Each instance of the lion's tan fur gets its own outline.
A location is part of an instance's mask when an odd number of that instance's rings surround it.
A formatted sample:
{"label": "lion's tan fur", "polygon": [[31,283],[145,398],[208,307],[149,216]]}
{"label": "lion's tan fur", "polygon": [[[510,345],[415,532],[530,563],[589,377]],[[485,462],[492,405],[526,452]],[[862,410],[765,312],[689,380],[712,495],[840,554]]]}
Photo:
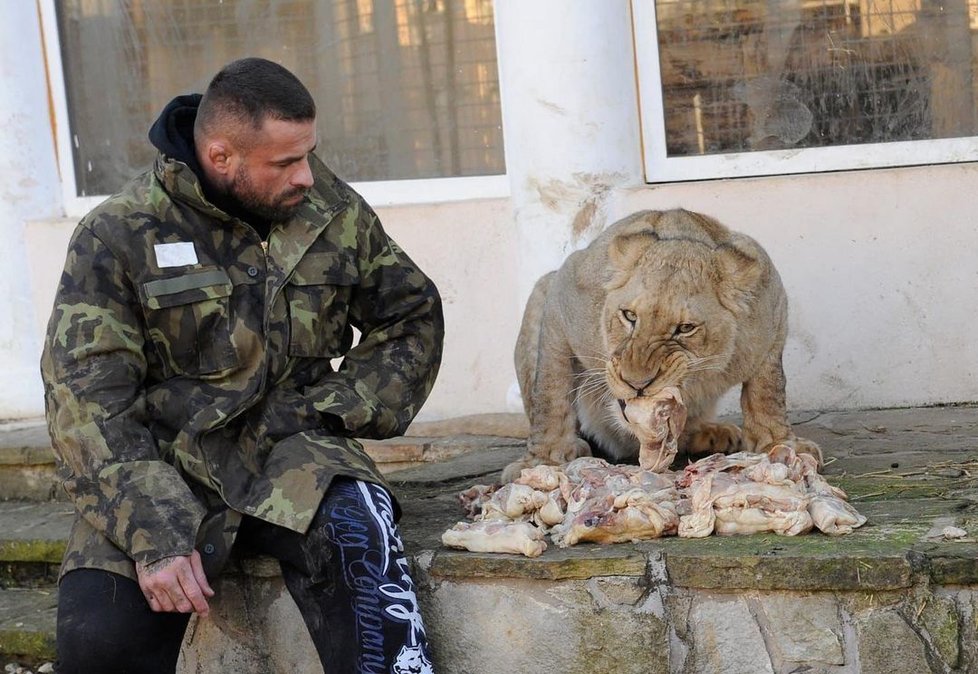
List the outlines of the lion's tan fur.
{"label": "lion's tan fur", "polygon": [[[642,430],[623,417],[624,404],[636,396],[651,396],[666,386],[678,386],[688,409],[688,420],[680,445],[690,453],[744,449],[759,451],[772,442],[791,441],[801,450],[821,456],[816,444],[794,438],[785,414],[785,384],[781,361],[786,336],[787,302],[780,278],[766,252],[750,237],[732,231],[705,215],[682,210],[637,212],[612,225],[584,249],[573,253],[559,269],[540,278],[528,301],[514,353],[522,399],[530,421],[527,456],[504,470],[504,479],[515,479],[522,467],[543,463],[560,463],[591,452],[584,436],[615,460],[637,456]],[[716,402],[727,390],[740,383],[744,428],[712,423]]]}

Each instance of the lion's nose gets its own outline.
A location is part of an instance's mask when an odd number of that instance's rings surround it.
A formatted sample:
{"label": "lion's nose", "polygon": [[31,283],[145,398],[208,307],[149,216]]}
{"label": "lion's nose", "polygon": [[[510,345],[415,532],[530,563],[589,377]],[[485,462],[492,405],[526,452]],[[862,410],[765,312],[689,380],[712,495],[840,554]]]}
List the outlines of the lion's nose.
{"label": "lion's nose", "polygon": [[637,394],[641,394],[642,391],[655,380],[654,376],[640,381],[629,379],[624,379],[625,383],[635,390]]}

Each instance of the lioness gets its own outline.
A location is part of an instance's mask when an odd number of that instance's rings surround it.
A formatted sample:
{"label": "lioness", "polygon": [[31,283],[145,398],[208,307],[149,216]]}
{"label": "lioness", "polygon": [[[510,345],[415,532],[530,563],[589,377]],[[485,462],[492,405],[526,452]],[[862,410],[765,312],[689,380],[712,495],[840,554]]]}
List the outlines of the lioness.
{"label": "lioness", "polygon": [[[536,284],[527,303],[514,354],[520,390],[530,422],[527,455],[504,469],[503,482],[513,481],[523,468],[543,463],[561,464],[593,452],[613,461],[634,459],[638,453],[644,429],[626,417],[626,406],[637,397],[652,397],[667,387],[677,387],[687,408],[687,422],[679,440],[679,450],[692,454],[745,450],[762,451],[773,443],[785,442],[822,460],[817,444],[794,436],[786,417],[782,353],[786,337],[787,299],[779,276],[766,252],[750,237],[730,230],[705,215],[682,210],[637,212],[610,226],[585,249],[573,253],[558,270],[544,275]],[[735,384],[741,384],[742,427],[712,422],[717,400]]]}

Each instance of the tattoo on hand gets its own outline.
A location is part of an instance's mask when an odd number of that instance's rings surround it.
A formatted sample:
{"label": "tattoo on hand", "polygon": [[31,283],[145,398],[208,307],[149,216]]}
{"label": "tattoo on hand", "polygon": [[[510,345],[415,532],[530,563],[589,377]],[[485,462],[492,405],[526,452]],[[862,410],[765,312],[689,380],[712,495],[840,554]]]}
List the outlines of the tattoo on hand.
{"label": "tattoo on hand", "polygon": [[148,563],[137,563],[137,565],[142,572],[151,575],[155,574],[170,564],[175,557],[167,557]]}

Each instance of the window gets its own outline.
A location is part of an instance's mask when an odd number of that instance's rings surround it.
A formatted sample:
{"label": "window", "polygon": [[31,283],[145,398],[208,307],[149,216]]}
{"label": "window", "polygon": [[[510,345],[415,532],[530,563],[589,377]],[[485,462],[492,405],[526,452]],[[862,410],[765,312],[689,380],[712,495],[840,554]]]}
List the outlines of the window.
{"label": "window", "polygon": [[647,180],[653,182],[978,160],[977,72],[973,65],[978,53],[978,0],[786,0],[776,3],[757,0],[633,0]]}
{"label": "window", "polygon": [[147,129],[163,107],[176,95],[203,91],[212,75],[223,65],[242,56],[258,55],[284,64],[309,87],[317,103],[320,144],[318,154],[342,177],[360,187],[367,181],[406,181],[398,197],[389,195],[400,183],[377,183],[389,187],[387,196],[375,192],[372,201],[437,200],[453,192],[497,193],[505,183],[492,0],[254,0],[247,2],[217,2],[210,0],[44,0],[42,7],[59,131],[59,148],[68,199],[113,193],[130,177],[150,164],[156,153],[146,139]]}

